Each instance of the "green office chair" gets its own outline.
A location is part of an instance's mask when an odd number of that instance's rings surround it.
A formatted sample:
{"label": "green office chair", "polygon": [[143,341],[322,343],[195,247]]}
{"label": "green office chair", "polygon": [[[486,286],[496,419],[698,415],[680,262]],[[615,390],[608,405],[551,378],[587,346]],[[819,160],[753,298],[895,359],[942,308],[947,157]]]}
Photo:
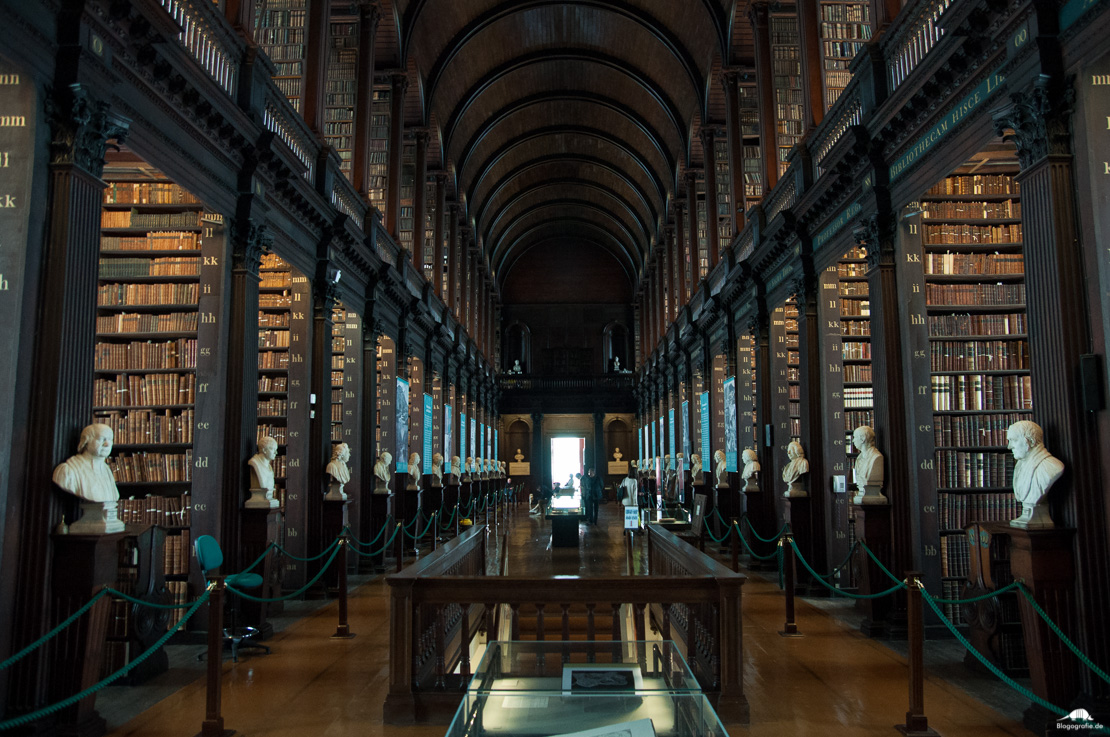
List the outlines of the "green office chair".
{"label": "green office chair", "polygon": [[[262,649],[269,655],[272,649],[256,640],[262,634],[257,628],[247,626],[241,627],[236,626],[238,610],[237,604],[230,604],[229,625],[223,629],[224,643],[230,645],[234,663],[238,661],[238,652],[241,647],[250,647]],[[207,581],[209,572],[217,569],[223,564],[223,555],[219,543],[211,535],[201,535],[194,541],[194,550],[202,575]],[[262,576],[255,573],[239,573],[222,576],[225,585],[241,589],[251,589],[260,587],[263,582]]]}

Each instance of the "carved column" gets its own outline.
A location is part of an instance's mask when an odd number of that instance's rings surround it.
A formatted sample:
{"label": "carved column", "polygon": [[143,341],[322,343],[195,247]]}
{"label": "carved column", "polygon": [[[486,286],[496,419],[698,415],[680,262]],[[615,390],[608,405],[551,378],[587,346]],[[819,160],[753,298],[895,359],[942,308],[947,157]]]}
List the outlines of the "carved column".
{"label": "carved column", "polygon": [[388,156],[388,173],[386,185],[386,199],[385,228],[399,244],[399,224],[404,123],[404,100],[408,85],[408,81],[404,72],[396,72],[391,75],[391,113],[390,138]]}
{"label": "carved column", "polygon": [[427,187],[427,147],[430,133],[425,129],[421,129],[414,132],[415,150],[415,162],[413,188],[413,210],[414,214],[413,229],[413,262],[418,273],[424,275],[426,239],[427,201],[426,193]]}
{"label": "carved column", "polygon": [[[380,501],[372,494],[377,479],[373,474],[373,468],[380,450],[377,445],[375,427],[379,409],[377,391],[379,378],[377,357],[378,339],[382,332],[380,323],[376,320],[374,299],[368,299],[363,312],[362,346],[363,380],[361,395],[361,412],[363,419],[363,432],[351,453],[359,453],[366,480],[365,488],[359,490],[361,501],[358,508],[360,521],[358,536],[363,540],[373,539],[384,522],[385,510],[384,499]],[[372,284],[369,289],[372,295],[374,288]]]}
{"label": "carved column", "polygon": [[819,0],[797,0],[796,4],[800,44],[803,102],[803,129],[806,134],[822,122],[825,110],[824,91],[824,76],[822,68],[821,43],[819,30],[820,14]]}
{"label": "carved column", "polygon": [[756,86],[758,102],[761,158],[764,167],[762,189],[764,193],[770,192],[778,181],[778,155],[774,131],[776,130],[774,89],[773,88],[773,65],[771,56],[769,19],[770,3],[765,0],[758,0],[750,5],[749,18],[753,27],[755,52]]}
{"label": "carved column", "polygon": [[[1107,565],[1110,555],[1106,525],[1106,498],[1098,464],[1105,445],[1100,443],[1096,412],[1085,412],[1081,384],[1080,357],[1093,351],[1088,322],[1083,316],[1089,311],[1083,254],[1077,226],[1074,165],[1069,132],[1074,94],[1070,84],[1043,74],[1030,88],[1010,95],[1010,104],[994,112],[996,133],[1014,132],[1007,137],[1015,143],[1022,171],[1016,179],[1021,184],[1026,296],[1034,419],[1044,430],[1046,447],[1067,467],[1064,476],[1053,486],[1049,498],[1053,519],[1058,527],[1075,528],[1075,585],[1080,622],[1076,645],[1104,670],[1110,663],[1110,643],[1105,636],[1104,614],[1110,607]],[[1107,697],[1107,686],[1083,668],[1081,685],[1085,693]]]}
{"label": "carved column", "polygon": [[[330,458],[331,444],[331,380],[333,311],[339,299],[338,285],[335,280],[339,270],[325,259],[318,263],[312,291],[314,306],[310,383],[310,391],[315,397],[309,429],[308,477],[309,485],[304,491],[309,497],[305,499],[306,517],[306,548],[310,551],[322,550],[330,541],[324,539],[323,498],[327,491],[327,476],[324,471]],[[309,577],[315,575],[319,564],[314,562],[308,572]],[[331,241],[330,234],[325,241]]]}
{"label": "carved column", "polygon": [[360,195],[365,199],[369,199],[370,181],[370,132],[372,117],[375,41],[382,10],[378,5],[363,0],[359,6],[359,40],[356,83],[355,136],[353,143],[353,183]]}
{"label": "carved column", "polygon": [[719,218],[718,209],[718,203],[716,159],[716,153],[715,149],[718,131],[711,127],[702,127],[701,136],[706,186],[706,222],[708,270],[712,271],[720,258],[720,249],[718,223]]}
{"label": "carved column", "polygon": [[726,119],[726,130],[728,142],[730,179],[729,184],[730,200],[732,204],[733,239],[743,230],[745,223],[745,192],[743,174],[743,138],[740,113],[739,71],[732,69],[722,71],[721,81],[725,91]]}
{"label": "carved column", "polygon": [[444,285],[444,231],[446,211],[446,186],[447,176],[446,172],[436,172],[434,175],[436,200],[434,208],[433,223],[433,241],[431,279],[434,293],[446,304],[447,296]]}
{"label": "carved column", "polygon": [[[771,455],[775,448],[768,446],[766,440],[767,428],[773,425],[772,356],[769,313],[764,298],[757,297],[755,313],[748,321],[748,330],[753,338],[755,355],[756,391],[754,399],[756,419],[756,441],[755,448],[761,465],[760,482],[761,491],[756,495],[747,495],[747,512],[753,528],[763,537],[767,537],[777,531],[781,525],[775,514],[776,507],[774,495],[779,487],[779,482],[773,472],[778,467]],[[767,554],[763,548],[752,545],[763,554]],[[759,562],[753,560],[751,564],[755,565]]]}
{"label": "carved column", "polygon": [[674,261],[664,232],[662,243],[658,248],[660,264],[662,271],[662,284],[663,332],[665,333],[667,326],[673,319],[675,307],[675,287],[676,277]]}
{"label": "carved column", "polygon": [[326,71],[328,47],[328,41],[330,33],[330,3],[307,3],[307,22],[304,31],[306,42],[304,64],[304,74],[301,85],[301,105],[300,109],[303,119],[316,134],[322,135],[324,128],[324,97],[326,90]]}
{"label": "carved column", "polygon": [[675,223],[673,227],[674,241],[674,246],[678,260],[681,287],[683,296],[682,302],[683,306],[689,302],[693,291],[690,278],[689,263],[689,256],[690,250],[687,243],[687,233],[685,227],[685,204],[680,200],[676,200],[674,210]]}

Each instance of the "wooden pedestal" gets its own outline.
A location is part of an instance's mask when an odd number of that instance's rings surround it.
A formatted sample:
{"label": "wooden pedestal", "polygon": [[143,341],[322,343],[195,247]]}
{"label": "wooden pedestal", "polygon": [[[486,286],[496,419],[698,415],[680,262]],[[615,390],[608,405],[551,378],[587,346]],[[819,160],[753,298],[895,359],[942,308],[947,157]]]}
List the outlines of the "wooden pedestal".
{"label": "wooden pedestal", "polygon": [[[757,539],[753,531],[766,538],[776,533],[781,525],[775,518],[774,509],[774,500],[768,497],[770,492],[764,490],[743,492],[745,500],[745,516],[750,524],[741,524],[741,529],[752,549],[760,555],[769,555],[775,550],[772,546]],[[776,559],[760,560],[751,557],[747,567],[752,570],[767,571],[777,571]]]}
{"label": "wooden pedestal", "polygon": [[[242,554],[240,558],[244,567],[254,562],[272,542],[280,543],[284,514],[282,508],[268,509],[251,509],[243,508],[242,513]],[[273,635],[272,625],[268,621],[269,616],[282,610],[280,603],[267,603],[243,599],[235,604],[239,607],[239,621],[233,625],[254,627],[260,631],[262,639],[267,639]],[[258,590],[252,591],[252,595],[262,598],[273,598],[281,595],[284,557],[275,551],[270,553],[259,566],[252,571],[263,577],[263,584]],[[232,573],[238,572],[233,570],[221,570]]]}
{"label": "wooden pedestal", "polygon": [[[373,545],[363,549],[363,552],[372,552],[379,551],[391,533],[388,529],[379,536],[379,534],[388,522],[390,494],[371,493],[363,496],[363,501],[369,505],[369,525],[368,534],[364,541],[367,542],[374,541]],[[380,552],[372,556],[359,556],[360,565],[365,570],[380,573],[384,571],[384,554]]]}
{"label": "wooden pedestal", "polygon": [[[891,506],[887,504],[877,505],[852,505],[851,510],[855,523],[857,538],[866,544],[881,562],[889,568],[892,563],[892,533]],[[875,599],[858,600],[857,607],[864,611],[865,618],[861,625],[861,632],[869,637],[884,637],[889,631],[888,621],[892,608],[892,599],[888,596]],[[889,588],[895,583],[888,578],[861,547],[856,552],[854,565],[858,572],[859,594],[872,594]]]}
{"label": "wooden pedestal", "polygon": [[[330,545],[342,532],[349,523],[349,511],[351,500],[325,500],[323,504],[323,540],[326,545]],[[324,577],[329,591],[337,591],[340,580],[339,571],[340,566],[351,566],[349,549],[344,547],[338,554]],[[327,561],[326,557],[321,561],[321,565]]]}

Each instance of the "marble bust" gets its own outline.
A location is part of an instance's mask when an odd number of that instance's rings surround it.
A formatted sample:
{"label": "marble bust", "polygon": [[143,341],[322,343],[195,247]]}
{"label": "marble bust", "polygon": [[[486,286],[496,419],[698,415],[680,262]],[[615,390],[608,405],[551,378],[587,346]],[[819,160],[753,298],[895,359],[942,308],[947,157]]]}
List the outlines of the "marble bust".
{"label": "marble bust", "polygon": [[788,444],[787,453],[790,460],[782,472],[782,480],[788,484],[788,489],[784,493],[784,497],[807,497],[808,493],[805,487],[805,481],[803,477],[809,472],[809,465],[801,445],[797,440]]}
{"label": "marble bust", "polygon": [[511,374],[522,374],[522,367],[519,359],[515,359],[512,367],[509,372]]}
{"label": "marble bust", "polygon": [[275,439],[269,436],[264,436],[259,439],[257,447],[258,452],[248,460],[248,464],[250,472],[250,497],[245,504],[245,508],[276,508],[280,505],[274,495],[275,485],[274,473],[272,463],[276,457],[278,445]]}
{"label": "marble bust", "polygon": [[449,484],[454,485],[458,484],[461,473],[460,463],[461,465],[460,457],[456,455],[457,456],[452,456],[451,460],[449,480]]}
{"label": "marble bust", "polygon": [[462,482],[471,482],[471,475],[474,465],[474,458],[468,456],[463,467],[463,474],[461,478]]}
{"label": "marble bust", "polygon": [[410,455],[408,462],[408,467],[407,472],[409,479],[406,490],[419,490],[422,473],[421,465],[422,461],[420,454],[415,452]]}
{"label": "marble bust", "polygon": [[347,443],[339,443],[333,447],[330,460],[326,467],[326,473],[329,478],[328,491],[324,500],[333,501],[345,501],[348,497],[343,488],[350,480],[350,470],[347,463],[350,459],[350,450]]}
{"label": "marble bust", "polygon": [[703,474],[702,461],[699,453],[692,453],[690,457],[691,465],[691,471],[692,483],[696,485],[701,485],[703,482]]}
{"label": "marble bust", "polygon": [[1063,463],[1048,452],[1043,443],[1043,429],[1033,421],[1023,420],[1012,424],[1007,430],[1008,447],[1016,461],[1013,476],[1013,487],[1015,496],[1022,505],[1021,515],[1009,522],[1011,526],[1029,529],[1046,529],[1054,527],[1045,497],[1053,484],[1062,476],[1065,468]]}
{"label": "marble bust", "polygon": [[616,447],[613,454],[614,461],[620,462],[623,456],[622,452],[621,452],[619,447]]}
{"label": "marble bust", "polygon": [[76,454],[57,466],[52,477],[55,485],[81,499],[82,517],[68,529],[72,534],[100,534],[124,531],[124,523],[118,519],[118,503],[119,495],[113,473],[106,461],[113,447],[114,433],[110,426],[96,422],[85,427],[81,433]]}
{"label": "marble bust", "polygon": [[884,457],[875,446],[875,432],[870,426],[861,426],[854,429],[852,444],[860,452],[854,464],[853,477],[858,490],[853,499],[853,504],[885,504],[889,501],[881,492],[884,480]]}
{"label": "marble bust", "polygon": [[717,450],[714,454],[714,460],[716,461],[715,474],[715,483],[717,488],[724,489],[729,489],[726,460],[726,453],[722,450]]}
{"label": "marble bust", "polygon": [[520,448],[518,448],[514,457],[514,460],[519,463],[523,461],[525,457]]}
{"label": "marble bust", "polygon": [[383,451],[379,456],[374,466],[375,485],[373,490],[375,494],[386,494],[390,493],[391,469],[392,457],[389,452]]}
{"label": "marble bust", "polygon": [[442,487],[443,475],[443,463],[444,459],[441,453],[436,452],[432,454],[431,469],[431,482],[430,484],[432,488],[438,488]]}
{"label": "marble bust", "polygon": [[756,492],[760,491],[758,475],[761,469],[761,465],[758,461],[758,457],[754,449],[746,448],[742,453],[742,459],[744,463],[741,478],[745,481],[744,492]]}

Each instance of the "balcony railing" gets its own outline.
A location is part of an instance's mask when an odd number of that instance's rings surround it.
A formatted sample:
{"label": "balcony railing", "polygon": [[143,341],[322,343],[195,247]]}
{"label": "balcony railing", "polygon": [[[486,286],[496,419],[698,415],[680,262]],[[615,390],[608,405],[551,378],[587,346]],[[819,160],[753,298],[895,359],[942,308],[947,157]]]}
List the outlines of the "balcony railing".
{"label": "balcony railing", "polygon": [[498,376],[498,382],[502,391],[528,391],[592,393],[597,392],[631,391],[634,385],[634,375],[630,373],[614,373],[610,374],[589,376],[536,376],[516,374],[503,374]]}

